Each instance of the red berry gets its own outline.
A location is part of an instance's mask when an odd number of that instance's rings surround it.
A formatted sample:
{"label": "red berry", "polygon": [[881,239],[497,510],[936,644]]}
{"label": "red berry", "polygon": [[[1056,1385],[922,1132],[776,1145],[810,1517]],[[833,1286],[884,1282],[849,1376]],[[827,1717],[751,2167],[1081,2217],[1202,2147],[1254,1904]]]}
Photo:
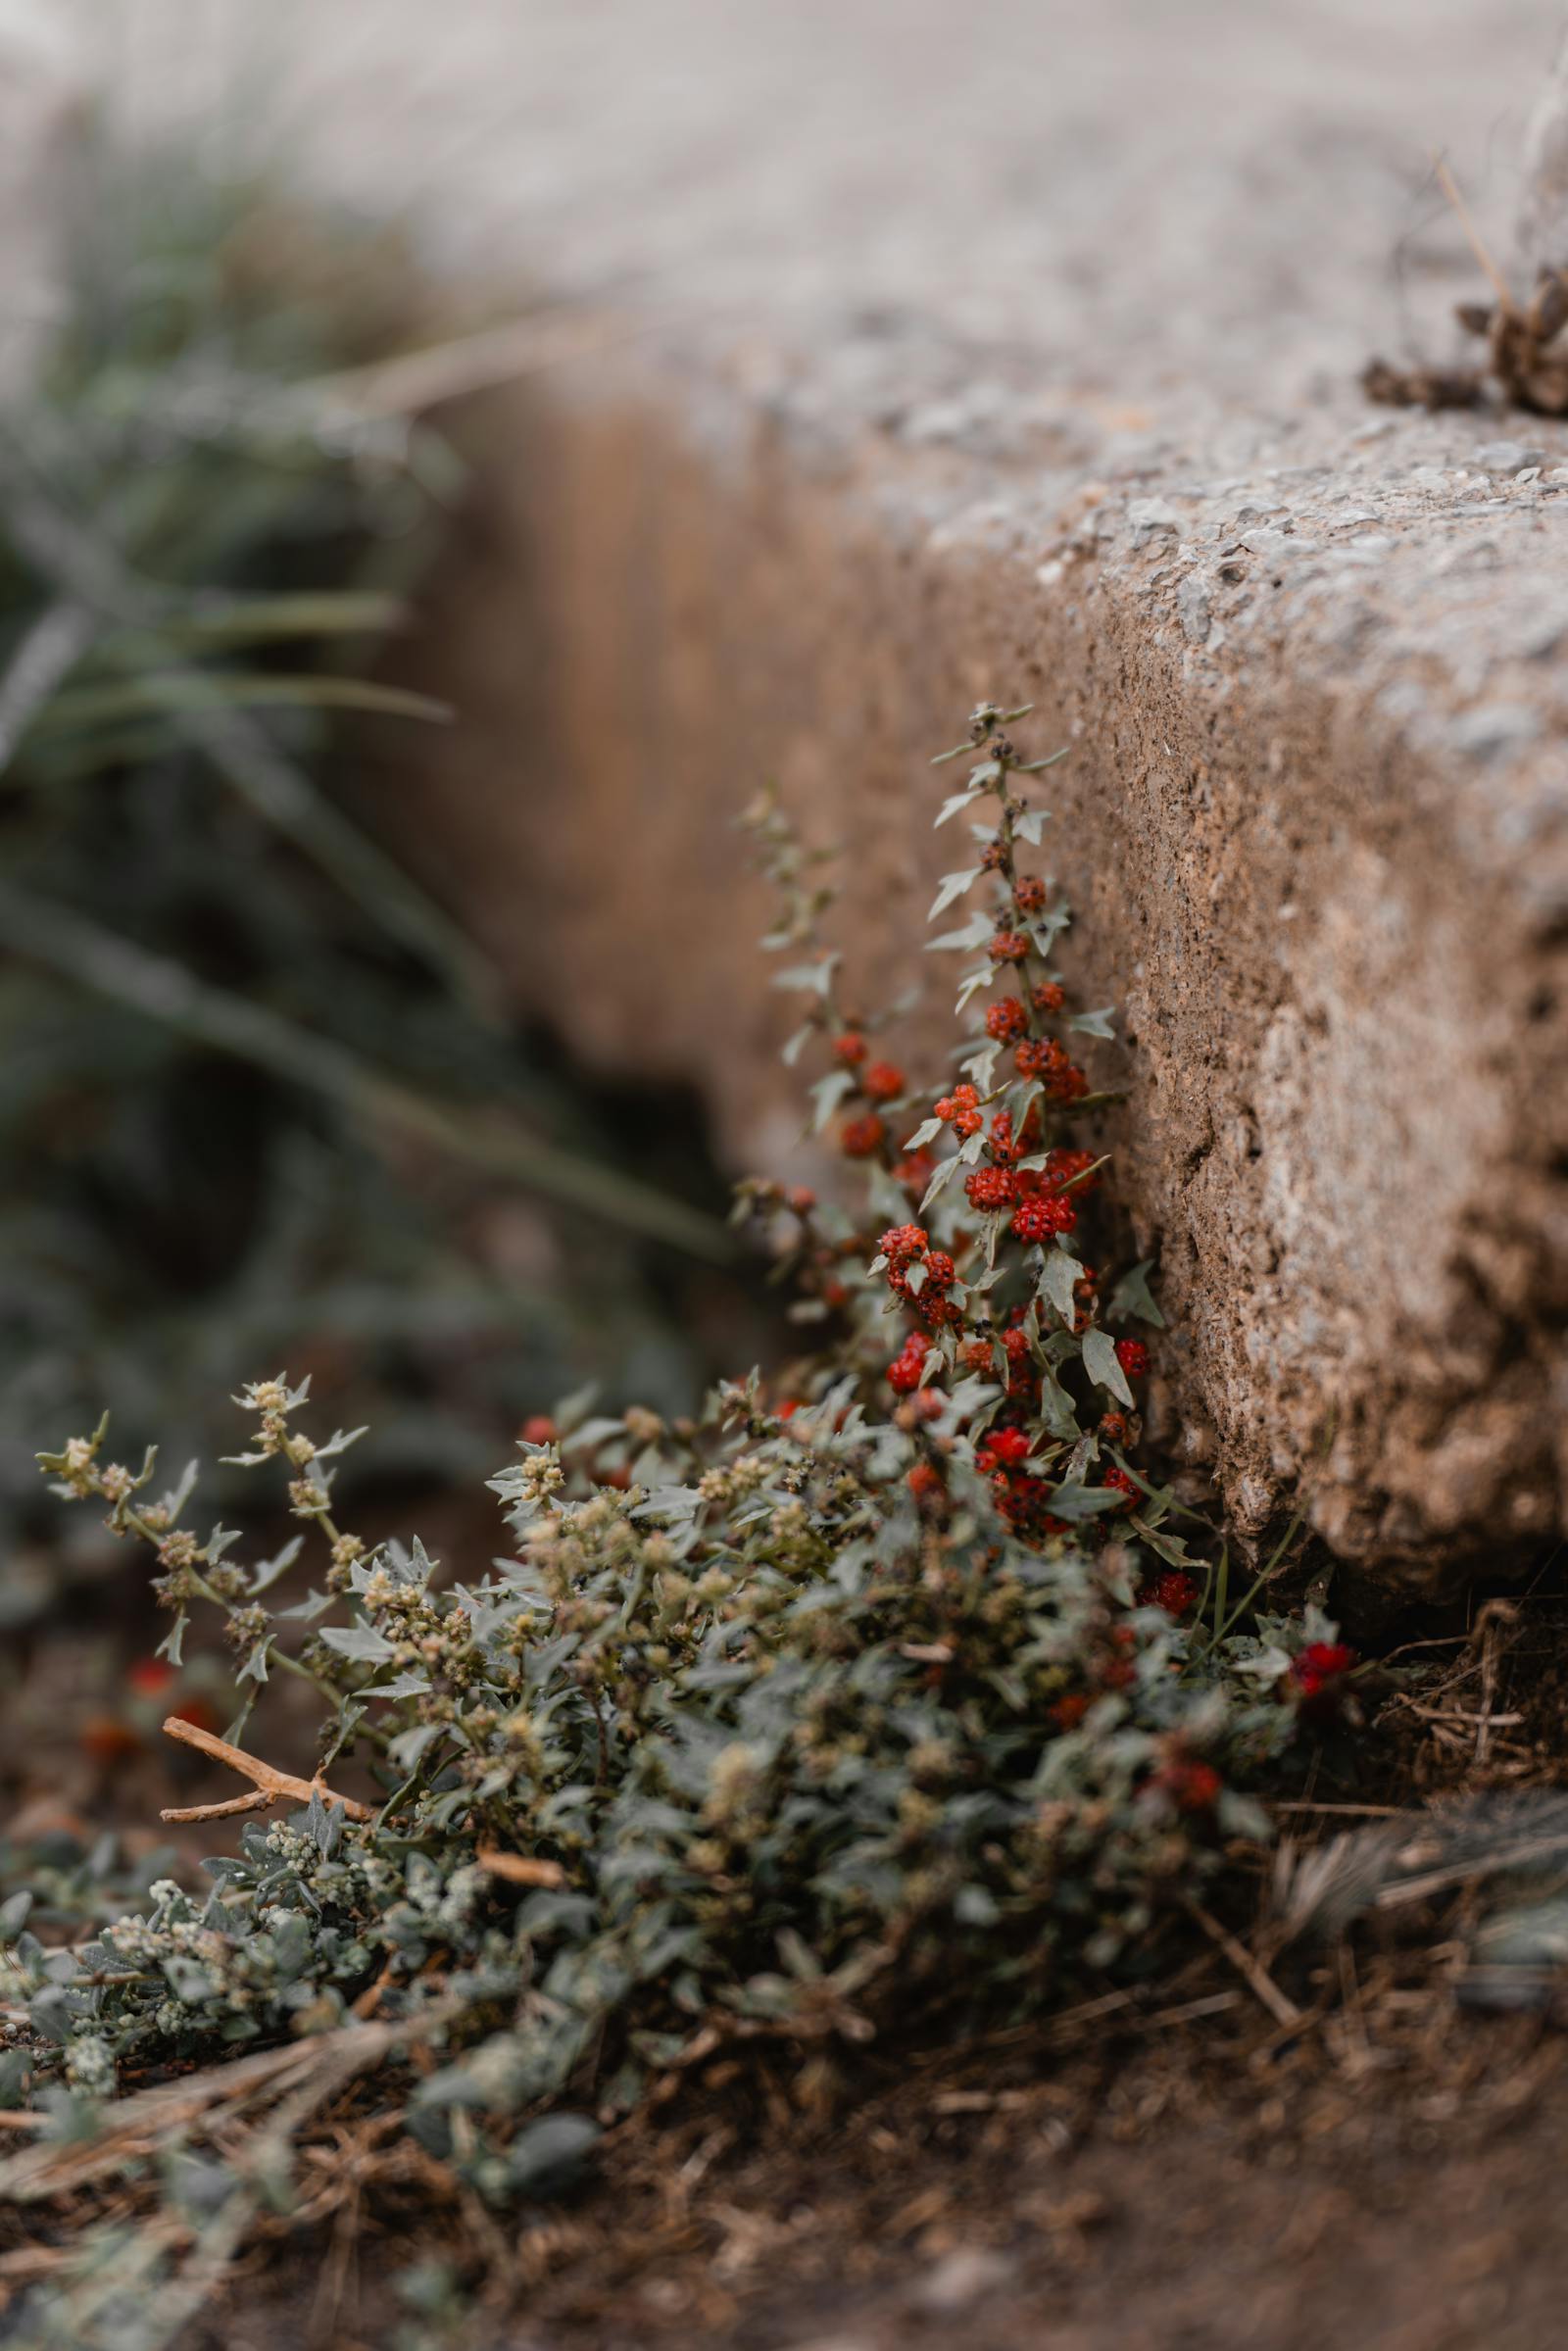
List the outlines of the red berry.
{"label": "red berry", "polygon": [[945,1251],[933,1251],[927,1256],[925,1292],[940,1293],[952,1288],[956,1276],[956,1270],[954,1258]]}
{"label": "red berry", "polygon": [[1053,1088],[1061,1082],[1070,1064],[1065,1049],[1057,1039],[1025,1039],[1016,1047],[1015,1063],[1019,1076],[1026,1079],[1040,1079]]}
{"label": "red berry", "polygon": [[961,1351],[961,1358],[965,1368],[974,1373],[983,1375],[995,1370],[993,1344],[989,1339],[979,1338],[967,1342]]}
{"label": "red berry", "polygon": [[154,1656],[136,1660],[126,1670],[124,1676],[125,1687],[136,1695],[146,1697],[158,1696],[167,1690],[175,1678],[175,1668],[165,1659]]}
{"label": "red berry", "polygon": [[1199,1587],[1192,1577],[1180,1570],[1167,1570],[1156,1576],[1139,1594],[1140,1604],[1158,1606],[1172,1616],[1179,1618],[1191,1613],[1199,1597]]}
{"label": "red berry", "polygon": [[869,1065],[862,1073],[861,1086],[868,1099],[879,1102],[891,1102],[904,1093],[906,1086],[904,1071],[887,1061],[877,1061]]}
{"label": "red berry", "polygon": [[978,1092],[972,1084],[965,1083],[955,1087],[952,1094],[938,1100],[934,1105],[934,1113],[940,1121],[959,1125],[959,1131],[967,1133],[975,1130],[959,1124],[965,1117],[976,1112],[979,1099]]}
{"label": "red berry", "polygon": [[1102,1416],[1098,1432],[1100,1439],[1108,1444],[1126,1444],[1129,1434],[1129,1424],[1124,1414],[1118,1411],[1108,1411]]}
{"label": "red berry", "polygon": [[1338,1694],[1337,1684],[1356,1663],[1356,1652],[1345,1643],[1316,1641],[1304,1645],[1292,1662],[1291,1677],[1303,1703],[1330,1701]]}
{"label": "red berry", "polygon": [[988,1473],[1004,1467],[1018,1467],[1029,1456],[1032,1443],[1026,1432],[1016,1429],[1004,1428],[992,1432],[982,1443],[975,1454],[977,1468]]}
{"label": "red berry", "polygon": [[1123,1337],[1114,1343],[1114,1351],[1120,1367],[1129,1378],[1144,1376],[1150,1368],[1150,1357],[1147,1346],[1143,1342]]}
{"label": "red berry", "polygon": [[1030,942],[1025,934],[1004,930],[996,934],[989,943],[988,953],[995,963],[1022,963],[1027,957],[1030,951]]}
{"label": "red berry", "polygon": [[787,1205],[799,1216],[804,1217],[809,1214],[816,1206],[816,1195],[807,1187],[795,1187],[786,1196]]}
{"label": "red berry", "polygon": [[525,1419],[520,1432],[522,1442],[538,1445],[555,1443],[559,1434],[557,1425],[551,1416],[544,1414],[532,1414]]}
{"label": "red berry", "polygon": [[1037,985],[1032,992],[1032,999],[1035,1008],[1042,1013],[1051,1014],[1060,1010],[1064,1003],[1064,991],[1057,982],[1046,981]]}
{"label": "red berry", "polygon": [[1195,1759],[1177,1757],[1165,1762],[1157,1775],[1156,1784],[1182,1811],[1197,1813],[1210,1810],[1222,1791],[1223,1784],[1217,1771],[1209,1764]]}
{"label": "red berry", "polygon": [[856,1032],[847,1032],[834,1041],[833,1052],[836,1058],[842,1063],[853,1066],[864,1060],[868,1049],[864,1037]]}
{"label": "red berry", "polygon": [[142,1743],[135,1730],[110,1716],[93,1715],[80,1726],[77,1735],[79,1744],[93,1761],[104,1764],[122,1762],[138,1752]]}
{"label": "red berry", "polygon": [[1042,1243],[1054,1235],[1072,1230],[1076,1223],[1075,1210],[1059,1198],[1035,1196],[1027,1199],[1016,1208],[1010,1221],[1010,1229],[1014,1236],[1026,1244]]}
{"label": "red berry", "polygon": [[840,1142],[844,1154],[855,1159],[872,1157],[880,1151],[886,1139],[887,1130],[882,1119],[874,1113],[867,1113],[847,1122],[841,1131]]}
{"label": "red berry", "polygon": [[1113,1465],[1102,1473],[1102,1485],[1118,1492],[1125,1497],[1119,1507],[1126,1507],[1135,1503],[1140,1496],[1141,1490],[1129,1474],[1117,1465]]}
{"label": "red berry", "polygon": [[892,1171],[893,1180],[912,1196],[922,1195],[936,1165],[930,1153],[922,1151],[905,1156],[898,1161]]}
{"label": "red berry", "polygon": [[1012,1169],[982,1167],[972,1171],[965,1180],[965,1194],[972,1207],[983,1212],[993,1212],[1012,1205],[1018,1198],[1018,1177]]}
{"label": "red berry", "polygon": [[934,1501],[945,1494],[945,1487],[939,1471],[931,1464],[923,1461],[914,1465],[907,1474],[907,1487],[918,1502]]}
{"label": "red berry", "polygon": [[913,1333],[888,1368],[887,1375],[889,1383],[898,1394],[910,1395],[919,1389],[927,1347],[925,1338]]}
{"label": "red berry", "polygon": [[1091,1698],[1085,1693],[1070,1693],[1054,1701],[1049,1709],[1050,1717],[1058,1731],[1066,1732],[1076,1728],[1081,1723],[1091,1704]]}
{"label": "red berry", "polygon": [[1014,901],[1020,911],[1030,913],[1041,911],[1046,903],[1047,893],[1045,882],[1037,877],[1018,880],[1014,890]]}
{"label": "red berry", "polygon": [[902,1269],[923,1254],[928,1246],[928,1234],[922,1226],[910,1223],[884,1231],[878,1245],[878,1253],[886,1255],[894,1269]]}
{"label": "red berry", "polygon": [[985,1017],[985,1027],[989,1037],[1006,1043],[1027,1033],[1027,1015],[1023,1004],[1018,998],[1009,996],[999,999],[988,1007]]}
{"label": "red berry", "polygon": [[1094,1163],[1094,1154],[1087,1151],[1059,1148],[1048,1153],[1045,1175],[1054,1188],[1062,1189],[1071,1182],[1075,1192],[1086,1194],[1098,1189],[1099,1174],[1077,1183],[1074,1178],[1086,1177],[1086,1172]]}

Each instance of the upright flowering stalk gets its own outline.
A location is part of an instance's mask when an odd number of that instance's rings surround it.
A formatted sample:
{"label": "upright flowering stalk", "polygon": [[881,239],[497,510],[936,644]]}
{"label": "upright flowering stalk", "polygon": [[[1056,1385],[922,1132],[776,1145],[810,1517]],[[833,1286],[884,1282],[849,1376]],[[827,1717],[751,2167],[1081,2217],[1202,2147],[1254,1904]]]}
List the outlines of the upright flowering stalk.
{"label": "upright flowering stalk", "polygon": [[[768,945],[808,947],[812,957],[778,977],[811,1000],[807,1019],[785,1050],[792,1063],[815,1044],[830,1064],[811,1089],[819,1130],[836,1124],[841,1151],[866,1170],[866,1209],[857,1218],[807,1194],[753,1184],[746,1201],[789,1210],[784,1255],[808,1294],[801,1318],[848,1317],[850,1357],[868,1382],[879,1375],[900,1399],[906,1426],[941,1420],[950,1442],[931,1446],[916,1488],[939,1510],[954,1442],[969,1446],[1013,1533],[1039,1543],[1116,1513],[1169,1567],[1149,1593],[1177,1615],[1198,1597],[1181,1543],[1159,1528],[1169,1505],[1127,1463],[1140,1431],[1134,1386],[1151,1365],[1143,1339],[1113,1333],[1131,1319],[1161,1326],[1142,1263],[1106,1290],[1080,1252],[1080,1218],[1105,1161],[1077,1139],[1076,1123],[1115,1096],[1095,1091],[1075,1055],[1076,1040],[1112,1037],[1111,1008],[1073,1011],[1054,955],[1071,914],[1051,881],[1021,869],[1020,852],[1039,847],[1047,814],[1027,788],[1054,759],[1023,760],[1007,729],[1028,712],[984,703],[972,713],[967,740],[935,762],[973,756],[967,781],[941,806],[937,825],[967,818],[976,856],[942,879],[929,918],[973,899],[971,918],[929,942],[932,952],[963,955],[956,1011],[965,1030],[955,1084],[922,1096],[873,1042],[890,1015],[870,1016],[843,1000],[839,956],[821,944],[820,920],[833,901],[773,803],[751,811],[785,911]],[[820,1389],[843,1357],[837,1349],[795,1376]]]}

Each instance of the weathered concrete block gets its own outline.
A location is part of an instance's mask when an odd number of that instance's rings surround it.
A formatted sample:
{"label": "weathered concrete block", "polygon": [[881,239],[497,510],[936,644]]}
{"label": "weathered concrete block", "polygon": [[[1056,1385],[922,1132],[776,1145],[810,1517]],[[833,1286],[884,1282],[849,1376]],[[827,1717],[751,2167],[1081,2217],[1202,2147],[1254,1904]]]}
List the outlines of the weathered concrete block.
{"label": "weathered concrete block", "polygon": [[1163,1262],[1169,1385],[1242,1529],[1260,1534],[1299,1491],[1333,1547],[1382,1584],[1428,1590],[1459,1569],[1521,1557],[1563,1522],[1568,1305],[1568,430],[1538,418],[1388,416],[1362,407],[1352,379],[1396,318],[1394,256],[1422,271],[1412,333],[1438,357],[1476,272],[1454,222],[1421,193],[1433,144],[1467,159],[1509,106],[1525,114],[1555,9],[1397,0],[1343,14],[1126,0],[1101,10],[815,0],[790,10],[459,5],[432,56],[424,9],[383,0],[368,94],[364,39],[314,16],[298,69],[312,168],[372,202],[416,186],[433,250],[544,274],[583,304],[612,288],[626,337],[596,360],[496,394],[467,419],[482,486],[432,666],[466,712],[446,756],[402,795],[408,836],[535,1005],[599,1061],[698,1077],[739,1162],[793,1131],[774,1013],[752,955],[760,910],[728,820],[742,795],[773,769],[812,832],[845,841],[865,880],[850,936],[866,992],[901,985],[936,866],[922,759],[983,691],[1037,699],[1036,739],[1074,746],[1054,783],[1054,863],[1080,907],[1083,989],[1125,1004],[1131,1100],[1113,1128],[1130,1212]]}

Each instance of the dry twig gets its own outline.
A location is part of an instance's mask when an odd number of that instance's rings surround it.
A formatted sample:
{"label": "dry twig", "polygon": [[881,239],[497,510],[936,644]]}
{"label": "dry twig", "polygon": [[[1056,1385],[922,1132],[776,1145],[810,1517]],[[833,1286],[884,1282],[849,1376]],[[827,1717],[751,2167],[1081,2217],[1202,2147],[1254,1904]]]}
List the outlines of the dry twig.
{"label": "dry twig", "polygon": [[1229,1960],[1266,2010],[1281,2026],[1294,2030],[1301,2024],[1303,2013],[1277,1984],[1253,1954],[1200,1904],[1191,1900],[1185,1905],[1201,1929]]}
{"label": "dry twig", "polygon": [[281,1771],[180,1717],[171,1715],[162,1725],[165,1734],[254,1782],[254,1793],[196,1807],[164,1809],[159,1817],[168,1822],[203,1821],[266,1807],[284,1799],[308,1805],[314,1792],[324,1802],[339,1805],[350,1818],[367,1822],[374,1816],[371,1806],[328,1788],[318,1777],[312,1782]]}
{"label": "dry twig", "polygon": [[490,1874],[512,1884],[534,1887],[557,1888],[566,1884],[566,1874],[560,1864],[550,1860],[517,1854],[492,1847],[480,1847],[475,1854],[476,1863]]}

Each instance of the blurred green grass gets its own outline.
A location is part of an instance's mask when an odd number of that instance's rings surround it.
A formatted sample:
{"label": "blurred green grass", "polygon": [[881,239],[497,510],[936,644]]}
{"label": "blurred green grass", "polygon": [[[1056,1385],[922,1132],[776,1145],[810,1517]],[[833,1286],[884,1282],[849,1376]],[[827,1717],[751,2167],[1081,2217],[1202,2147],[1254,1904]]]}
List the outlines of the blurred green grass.
{"label": "blurred green grass", "polygon": [[416,417],[356,413],[314,387],[402,348],[419,332],[416,281],[386,235],[299,211],[265,186],[218,183],[180,152],[127,162],[99,140],[83,152],[65,316],[35,381],[0,415],[0,1624],[47,1604],[21,1539],[36,1507],[31,1453],[109,1403],[127,1445],[156,1423],[202,1451],[239,1378],[306,1367],[381,1434],[356,1475],[438,1478],[490,1462],[499,1430],[588,1373],[671,1403],[691,1399],[707,1368],[671,1266],[724,1262],[720,1190],[689,1126],[667,1191],[624,1172],[618,1119],[577,1095],[507,1024],[495,980],[471,943],[330,789],[369,730],[447,723],[440,708],[386,683],[386,656],[465,487],[460,459]]}

